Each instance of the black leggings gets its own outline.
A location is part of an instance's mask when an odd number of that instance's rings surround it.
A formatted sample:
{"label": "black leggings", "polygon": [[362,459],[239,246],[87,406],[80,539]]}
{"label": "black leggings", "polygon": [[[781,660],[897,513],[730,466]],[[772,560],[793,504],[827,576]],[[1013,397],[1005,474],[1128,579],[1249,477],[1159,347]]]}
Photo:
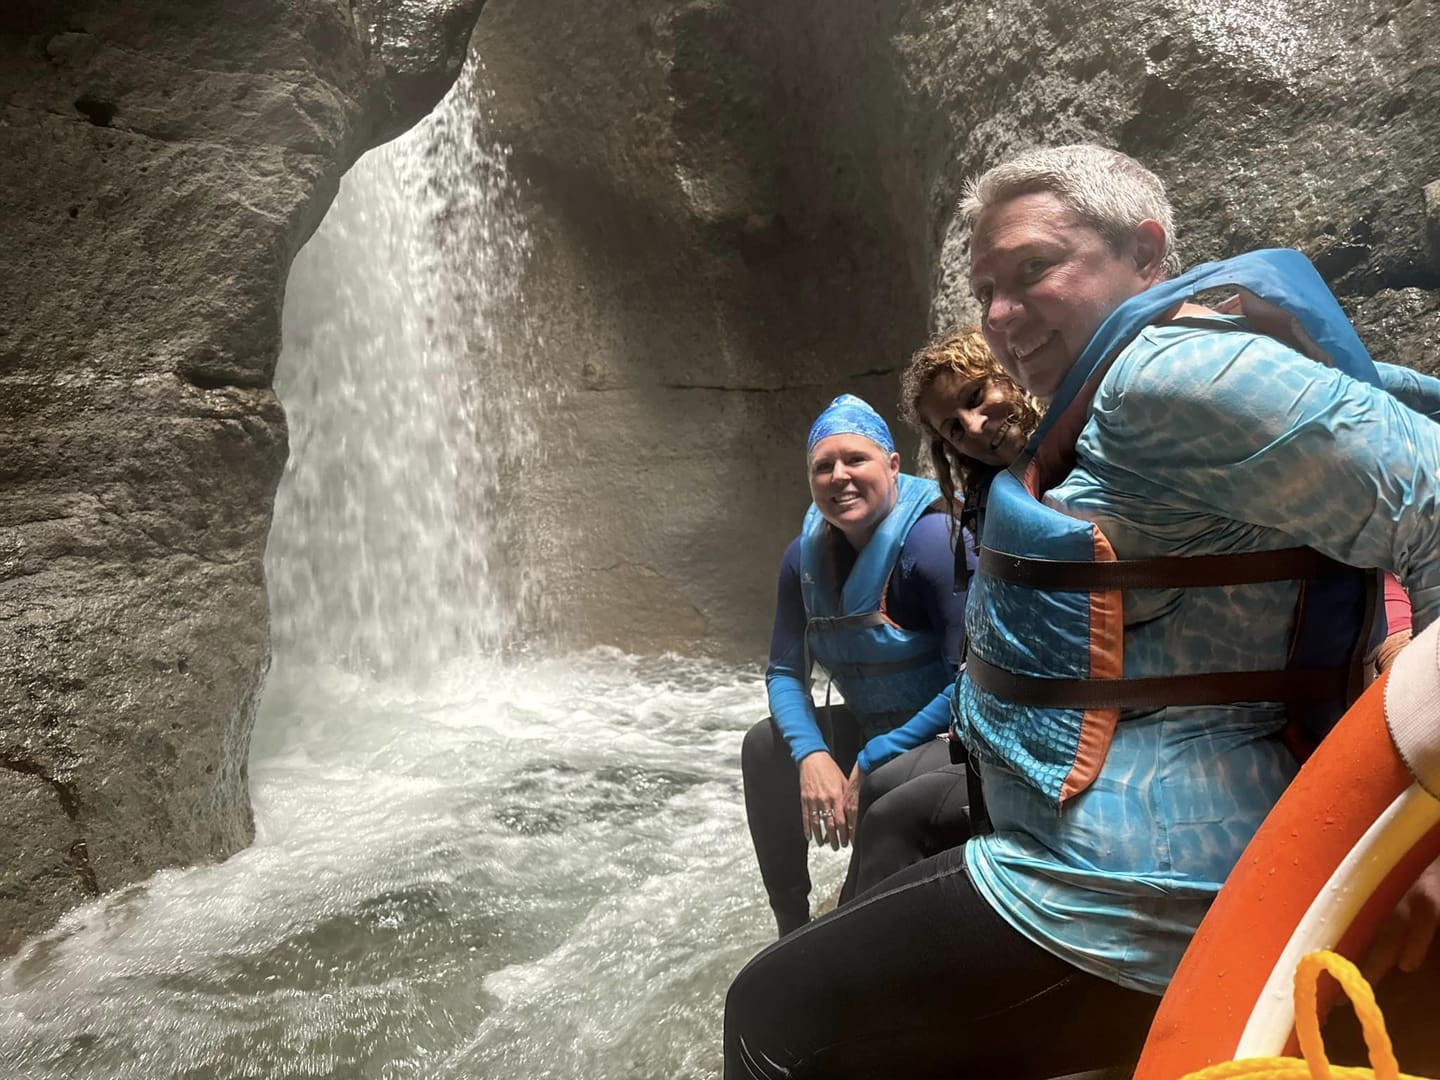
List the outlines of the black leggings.
{"label": "black leggings", "polygon": [[1133,1061],[1137,1057],[1159,999],[1081,972],[1016,932],[975,891],[964,866],[964,847],[957,847],[913,865],[854,902],[809,924],[760,953],[736,976],[727,996],[724,1041],[724,1080],[903,1077],[913,1080],[996,1077],[1008,1080],[1034,1080]]}
{"label": "black leggings", "polygon": [[[781,937],[809,922],[811,881],[808,871],[808,849],[810,841],[802,826],[798,768],[773,719],[768,718],[754,725],[743,739],[741,761],[747,819],[761,875]],[[846,775],[852,769],[861,744],[858,726],[847,708],[833,705],[817,716],[835,762]]]}
{"label": "black leggings", "polygon": [[968,839],[971,833],[968,809],[968,787],[965,766],[951,764],[949,742],[934,738],[887,763],[868,775],[860,792],[859,824],[848,872],[839,900],[843,905],[900,870]]}

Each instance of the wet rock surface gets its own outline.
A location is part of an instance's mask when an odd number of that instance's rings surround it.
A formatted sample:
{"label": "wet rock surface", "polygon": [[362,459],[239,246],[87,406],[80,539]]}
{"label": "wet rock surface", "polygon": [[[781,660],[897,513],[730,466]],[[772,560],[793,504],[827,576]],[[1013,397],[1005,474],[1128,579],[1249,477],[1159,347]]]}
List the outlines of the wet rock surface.
{"label": "wet rock surface", "polygon": [[248,843],[253,831],[246,777],[250,725],[268,658],[266,601],[261,565],[274,489],[285,459],[285,420],[269,386],[279,345],[281,299],[290,260],[324,213],[342,172],[360,152],[422,116],[455,77],[480,1],[333,4],[316,0],[258,0],[237,5],[205,2],[22,3],[0,14],[0,291],[0,508],[0,817],[10,826],[0,851],[0,953],[78,899],[140,879],[161,866],[225,856]]}
{"label": "wet rock surface", "polygon": [[[898,367],[932,329],[975,318],[967,287],[966,235],[952,213],[966,179],[1024,147],[1093,139],[1135,154],[1165,178],[1177,207],[1182,255],[1189,264],[1261,246],[1298,246],[1312,257],[1360,324],[1376,356],[1435,370],[1440,265],[1435,182],[1440,176],[1440,45],[1424,0],[1296,5],[1159,0],[1137,5],[1007,0],[998,3],[711,0],[535,4],[492,0],[478,27],[499,137],[510,147],[538,241],[525,291],[544,321],[546,363],[564,392],[545,439],[558,450],[532,480],[534,532],[551,538],[544,568],[574,636],[637,648],[705,642],[761,656],[773,605],[773,571],[808,502],[801,456],[807,423],[835,392],[859,392],[893,417]],[[639,572],[650,574],[647,609],[634,602]]]}

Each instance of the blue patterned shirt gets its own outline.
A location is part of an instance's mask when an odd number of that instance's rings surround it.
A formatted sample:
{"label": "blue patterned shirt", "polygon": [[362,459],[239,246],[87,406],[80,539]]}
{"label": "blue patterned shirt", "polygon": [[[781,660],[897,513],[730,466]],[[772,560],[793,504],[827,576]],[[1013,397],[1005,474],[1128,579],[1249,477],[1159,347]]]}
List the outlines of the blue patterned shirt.
{"label": "blue patterned shirt", "polygon": [[[1153,325],[1140,333],[1103,378],[1077,446],[1077,467],[1045,500],[1100,527],[1120,558],[1243,552],[1307,545],[1351,565],[1393,570],[1411,595],[1417,632],[1440,614],[1440,427],[1387,394],[1307,359],[1275,340],[1246,332]],[[1124,712],[1097,782],[1060,809],[1021,777],[981,760],[993,833],[970,840],[966,855],[976,887],[1017,930],[1082,969],[1138,990],[1162,993],[1192,934],[1239,855],[1297,768],[1276,736],[1285,721],[1280,705],[1261,703]],[[1284,667],[1298,585],[1283,582],[1218,588],[1126,591],[1124,605],[1124,668],[1127,676]]]}

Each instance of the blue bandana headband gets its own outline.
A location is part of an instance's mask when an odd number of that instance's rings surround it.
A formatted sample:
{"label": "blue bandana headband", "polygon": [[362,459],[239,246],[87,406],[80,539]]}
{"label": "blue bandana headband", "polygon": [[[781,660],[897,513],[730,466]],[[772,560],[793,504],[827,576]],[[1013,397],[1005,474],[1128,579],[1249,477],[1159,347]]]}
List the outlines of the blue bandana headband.
{"label": "blue bandana headband", "polygon": [[839,434],[857,434],[873,442],[888,454],[895,452],[894,442],[886,422],[868,403],[855,395],[844,394],[835,398],[817,418],[811,428],[807,442],[807,456],[811,453],[818,442],[828,437]]}

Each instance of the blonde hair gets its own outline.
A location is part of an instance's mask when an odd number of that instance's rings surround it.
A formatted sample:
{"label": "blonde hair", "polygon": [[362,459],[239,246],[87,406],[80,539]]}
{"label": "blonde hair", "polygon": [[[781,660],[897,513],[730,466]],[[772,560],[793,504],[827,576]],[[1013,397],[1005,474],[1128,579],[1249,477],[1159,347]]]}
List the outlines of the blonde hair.
{"label": "blonde hair", "polygon": [[919,415],[919,401],[939,375],[948,372],[965,381],[983,381],[999,386],[1012,406],[1018,427],[1028,436],[1038,428],[1044,408],[1006,373],[990,351],[977,326],[942,332],[911,356],[902,373],[900,411],[906,423],[922,436],[953,521],[960,522],[962,505],[973,510],[978,504],[981,488],[995,472],[994,468],[959,452]]}

